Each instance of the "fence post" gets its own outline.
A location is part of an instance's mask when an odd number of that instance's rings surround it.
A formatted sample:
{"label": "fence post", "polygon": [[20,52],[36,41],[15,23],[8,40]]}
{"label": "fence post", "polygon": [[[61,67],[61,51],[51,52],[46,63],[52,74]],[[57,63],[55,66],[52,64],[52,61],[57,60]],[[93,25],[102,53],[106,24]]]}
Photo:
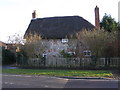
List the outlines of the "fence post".
{"label": "fence post", "polygon": [[79,66],[80,68],[82,64],[81,63],[81,58],[79,59],[80,61],[78,62],[80,62]]}
{"label": "fence post", "polygon": [[57,57],[56,59],[56,68],[57,66]]}

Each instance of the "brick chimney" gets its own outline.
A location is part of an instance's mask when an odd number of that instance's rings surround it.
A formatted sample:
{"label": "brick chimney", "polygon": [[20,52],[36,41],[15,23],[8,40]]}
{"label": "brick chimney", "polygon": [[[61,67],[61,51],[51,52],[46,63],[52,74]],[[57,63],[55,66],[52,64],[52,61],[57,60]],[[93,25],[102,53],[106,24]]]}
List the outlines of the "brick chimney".
{"label": "brick chimney", "polygon": [[34,10],[32,14],[32,19],[38,18],[37,17],[36,10]]}
{"label": "brick chimney", "polygon": [[99,14],[99,9],[96,5],[95,10],[95,25],[96,29],[100,29],[100,25]]}

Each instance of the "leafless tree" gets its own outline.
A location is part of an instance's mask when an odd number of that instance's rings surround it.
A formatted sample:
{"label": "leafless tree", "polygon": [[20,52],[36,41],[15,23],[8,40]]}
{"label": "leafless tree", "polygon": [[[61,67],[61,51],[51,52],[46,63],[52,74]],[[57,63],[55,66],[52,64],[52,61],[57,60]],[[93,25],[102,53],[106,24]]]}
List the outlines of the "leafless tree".
{"label": "leafless tree", "polygon": [[108,32],[104,30],[82,30],[81,32],[77,33],[77,39],[79,40],[78,47],[82,46],[80,47],[85,48],[92,50],[90,51],[92,51],[92,55],[99,56],[105,56],[105,53],[107,53],[108,55],[112,55],[110,53],[108,54],[107,51],[104,51],[107,49],[112,50],[111,52],[113,53],[113,50],[116,54],[118,52],[115,52],[115,47],[113,43],[117,38],[117,33],[116,31],[110,32]]}
{"label": "leafless tree", "polygon": [[42,40],[41,36],[36,34],[30,34],[25,37],[26,41],[25,46],[24,44],[24,49],[23,50],[28,54],[26,55],[30,58],[36,58],[40,57],[45,50],[49,47],[49,45],[47,41]]}

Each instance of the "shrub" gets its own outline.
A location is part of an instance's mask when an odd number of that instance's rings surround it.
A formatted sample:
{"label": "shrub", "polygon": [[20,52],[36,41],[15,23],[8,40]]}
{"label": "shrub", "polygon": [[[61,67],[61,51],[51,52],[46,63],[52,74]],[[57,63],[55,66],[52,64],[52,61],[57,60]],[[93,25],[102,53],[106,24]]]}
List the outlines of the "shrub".
{"label": "shrub", "polygon": [[64,51],[66,50],[63,50],[60,52],[63,57],[66,58],[70,58],[75,57],[74,53],[70,54],[66,52]]}
{"label": "shrub", "polygon": [[14,53],[9,50],[3,48],[2,51],[2,63],[3,65],[7,65],[12,64],[16,62],[16,58]]}

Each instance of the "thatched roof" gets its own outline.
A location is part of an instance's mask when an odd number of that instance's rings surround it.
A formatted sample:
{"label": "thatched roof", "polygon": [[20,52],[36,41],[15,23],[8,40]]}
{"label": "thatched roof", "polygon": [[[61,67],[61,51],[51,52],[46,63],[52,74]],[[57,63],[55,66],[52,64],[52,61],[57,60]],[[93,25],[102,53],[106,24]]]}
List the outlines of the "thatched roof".
{"label": "thatched roof", "polygon": [[61,38],[65,38],[65,37],[78,32],[83,29],[93,29],[94,27],[91,23],[79,16],[67,16],[63,17],[54,17],[42,18],[32,19],[29,25],[27,30],[26,31],[25,36],[30,33],[32,34],[35,33],[40,34],[42,38],[56,38],[54,39]]}

